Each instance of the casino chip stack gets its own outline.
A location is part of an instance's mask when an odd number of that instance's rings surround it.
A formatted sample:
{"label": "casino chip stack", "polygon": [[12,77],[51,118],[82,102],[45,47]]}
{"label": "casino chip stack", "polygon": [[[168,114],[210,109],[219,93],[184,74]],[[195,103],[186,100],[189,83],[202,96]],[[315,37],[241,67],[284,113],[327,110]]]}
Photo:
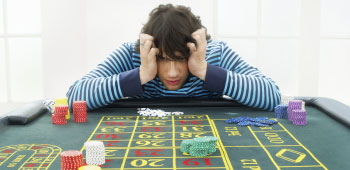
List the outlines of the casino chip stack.
{"label": "casino chip stack", "polygon": [[73,150],[71,150],[67,151],[61,152],[60,157],[61,155],[61,170],[76,170],[83,165],[83,156],[82,152]]}
{"label": "casino chip stack", "polygon": [[164,117],[174,115],[179,116],[177,115],[182,115],[185,113],[181,112],[166,112],[162,110],[158,109],[141,108],[139,108],[137,112],[141,115],[140,116],[157,117]]}
{"label": "casino chip stack", "polygon": [[299,110],[295,110],[291,111],[293,112],[293,118],[292,123],[295,125],[307,125],[306,115],[306,111],[301,109]]}
{"label": "casino chip stack", "polygon": [[270,125],[277,124],[278,122],[274,120],[271,120],[266,117],[258,117],[254,118],[248,117],[240,117],[236,118],[231,118],[226,120],[225,122],[229,124],[237,124],[239,126],[251,126],[266,127]]}
{"label": "casino chip stack", "polygon": [[98,166],[94,165],[85,165],[87,166],[83,166],[78,169],[79,170],[100,170],[102,169]]}
{"label": "casino chip stack", "polygon": [[87,121],[87,108],[86,101],[74,101],[73,104],[73,110],[74,122],[79,123],[83,123]]}
{"label": "casino chip stack", "polygon": [[[68,101],[67,98],[56,98],[54,104],[53,108],[54,108],[58,105],[68,105]],[[70,111],[68,110],[66,117],[66,119],[70,119]]]}
{"label": "casino chip stack", "polygon": [[303,109],[302,108],[302,101],[300,100],[293,100],[289,102],[288,107],[288,120],[291,121],[294,119],[294,116],[292,111],[295,110]]}
{"label": "casino chip stack", "polygon": [[58,105],[55,107],[54,114],[52,114],[52,122],[53,124],[62,125],[67,124],[67,121],[65,117],[67,115],[68,111],[68,106],[66,105]]}
{"label": "casino chip stack", "polygon": [[84,147],[85,145],[86,155],[86,163],[89,165],[101,165],[105,163],[105,150],[103,142],[99,141],[88,141],[90,142],[85,142]]}
{"label": "casino chip stack", "polygon": [[192,140],[183,140],[180,146],[180,151],[185,152],[183,153],[188,153],[192,156],[197,157],[203,157],[215,152],[216,150],[216,145],[218,138],[213,136],[206,136],[204,137],[195,138]]}
{"label": "casino chip stack", "polygon": [[288,107],[288,120],[289,120],[295,125],[307,125],[306,115],[305,104],[306,103],[301,100],[293,100],[289,102]]}
{"label": "casino chip stack", "polygon": [[284,119],[288,118],[288,105],[282,104],[275,107],[275,116],[280,119]]}

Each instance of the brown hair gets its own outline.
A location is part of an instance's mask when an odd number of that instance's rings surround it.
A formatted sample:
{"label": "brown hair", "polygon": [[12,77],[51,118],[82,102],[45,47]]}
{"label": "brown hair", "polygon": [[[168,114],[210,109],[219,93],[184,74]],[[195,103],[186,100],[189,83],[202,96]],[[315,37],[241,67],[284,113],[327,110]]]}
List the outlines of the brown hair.
{"label": "brown hair", "polygon": [[[165,5],[160,5],[156,8],[151,11],[149,15],[149,19],[147,23],[142,28],[141,32],[153,36],[155,47],[159,48],[160,54],[166,54],[170,60],[179,60],[188,59],[189,55],[189,50],[186,44],[190,42],[196,43],[195,39],[190,35],[198,29],[204,27],[201,23],[200,17],[194,15],[189,7],[181,6],[182,5],[174,6],[171,4],[167,4]],[[138,39],[136,43],[135,49],[136,53],[140,53],[140,40]],[[180,57],[175,55],[175,51],[179,52],[184,56]],[[211,36],[207,34],[205,39],[209,40]],[[159,57],[164,58],[160,55],[156,56]]]}

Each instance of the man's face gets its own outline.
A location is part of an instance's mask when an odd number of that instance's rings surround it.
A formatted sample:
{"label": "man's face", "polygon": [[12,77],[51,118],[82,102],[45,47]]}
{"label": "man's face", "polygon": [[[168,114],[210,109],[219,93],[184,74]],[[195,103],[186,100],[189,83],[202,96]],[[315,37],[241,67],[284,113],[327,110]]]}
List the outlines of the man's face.
{"label": "man's face", "polygon": [[[167,89],[168,90],[177,90],[182,87],[182,86],[185,82],[187,78],[189,73],[187,64],[187,60],[176,61],[166,60],[167,56],[162,55],[164,59],[157,59],[157,74],[160,80]],[[175,51],[175,55],[177,55],[181,56],[181,53]]]}

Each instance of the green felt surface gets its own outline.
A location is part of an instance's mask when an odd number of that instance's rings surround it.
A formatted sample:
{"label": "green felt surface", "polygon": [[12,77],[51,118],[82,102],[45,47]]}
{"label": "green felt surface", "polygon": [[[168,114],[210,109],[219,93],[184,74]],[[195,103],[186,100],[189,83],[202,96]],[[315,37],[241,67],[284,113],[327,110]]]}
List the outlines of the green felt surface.
{"label": "green felt surface", "polygon": [[[350,165],[349,159],[350,151],[349,143],[350,137],[349,129],[315,108],[306,106],[308,126],[296,126],[284,119],[278,119],[279,123],[269,128],[249,127],[240,127],[230,124],[225,124],[224,120],[233,117],[246,116],[255,117],[266,116],[274,119],[274,113],[261,111],[243,107],[227,108],[229,107],[187,108],[162,108],[167,111],[181,111],[186,114],[181,117],[170,117],[152,120],[148,118],[137,117],[136,108],[105,108],[88,112],[88,123],[78,124],[69,120],[68,125],[52,125],[49,115],[45,115],[25,126],[13,125],[0,129],[0,169],[19,169],[22,165],[29,167],[23,169],[34,169],[40,165],[46,169],[55,170],[60,169],[60,157],[56,157],[61,151],[70,150],[81,150],[84,142],[88,140],[104,140],[106,148],[106,160],[111,160],[106,163],[104,169],[118,169],[122,167],[126,169],[171,169],[175,168],[180,169],[252,169],[257,168],[273,170],[274,169],[347,169]],[[197,136],[219,136],[219,141],[217,147],[217,151],[213,154],[203,158],[195,158],[181,153],[179,147],[182,140],[191,139]]]}

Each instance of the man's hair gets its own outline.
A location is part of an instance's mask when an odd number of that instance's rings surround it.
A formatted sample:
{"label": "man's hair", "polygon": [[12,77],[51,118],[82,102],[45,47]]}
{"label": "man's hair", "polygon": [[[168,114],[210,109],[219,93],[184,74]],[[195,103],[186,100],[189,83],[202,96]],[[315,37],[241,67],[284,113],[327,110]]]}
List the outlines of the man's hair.
{"label": "man's hair", "polygon": [[[166,54],[170,60],[179,60],[188,59],[190,52],[186,44],[190,42],[197,44],[195,39],[190,35],[198,29],[204,27],[201,23],[200,17],[194,15],[189,7],[181,6],[182,5],[174,6],[171,4],[167,4],[165,5],[160,5],[156,8],[151,11],[149,15],[149,19],[147,23],[142,27],[141,33],[148,34],[153,36],[155,45],[159,50],[160,54],[156,57],[162,57],[161,54]],[[138,39],[136,43],[135,49],[136,53],[140,53],[140,40]],[[179,52],[184,56],[180,57],[175,55],[175,51]],[[206,34],[206,39],[209,40],[210,39],[210,35]]]}

